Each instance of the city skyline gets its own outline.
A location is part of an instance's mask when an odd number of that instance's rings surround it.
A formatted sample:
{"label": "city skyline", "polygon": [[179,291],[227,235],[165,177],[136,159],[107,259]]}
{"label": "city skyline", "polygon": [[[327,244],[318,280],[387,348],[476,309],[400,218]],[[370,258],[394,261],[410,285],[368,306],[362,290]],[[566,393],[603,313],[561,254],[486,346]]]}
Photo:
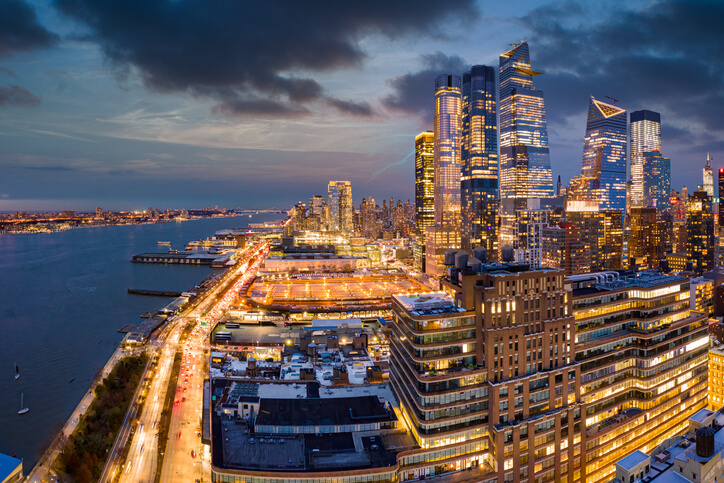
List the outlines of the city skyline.
{"label": "city skyline", "polygon": [[[587,95],[617,97],[625,110],[650,109],[663,114],[662,135],[677,191],[685,183],[692,193],[701,182],[701,160],[711,151],[716,170],[724,137],[720,121],[721,65],[704,61],[707,56],[716,58],[724,42],[713,21],[724,7],[712,2],[634,2],[625,8],[610,1],[591,8],[575,1],[567,4],[527,2],[510,6],[487,3],[457,3],[436,14],[404,4],[333,7],[324,15],[307,11],[285,38],[272,40],[263,29],[243,28],[247,18],[259,18],[283,28],[289,19],[260,5],[247,12],[238,7],[203,5],[207,26],[189,20],[200,4],[171,5],[161,1],[123,8],[128,15],[116,16],[118,5],[63,1],[53,4],[15,0],[3,2],[13,21],[0,38],[0,211],[47,209],[137,209],[152,205],[283,207],[306,197],[312,182],[320,193],[328,179],[349,179],[355,187],[355,204],[364,196],[414,198],[414,155],[411,141],[417,133],[432,128],[434,78],[441,73],[461,75],[477,64],[495,65],[499,55],[526,39],[534,50],[534,66],[547,74],[536,78],[536,88],[545,92],[552,176],[562,175],[564,185],[579,172]],[[223,25],[235,18],[244,33],[232,34]],[[173,56],[172,44],[179,41],[187,55]],[[146,30],[133,35],[141,17],[146,19]],[[695,46],[703,54],[693,61],[687,55]],[[356,18],[342,30],[338,18]],[[307,34],[324,30],[325,40]],[[179,37],[189,27],[198,35]],[[316,52],[313,59],[295,53]],[[645,30],[645,38],[628,34]]]}

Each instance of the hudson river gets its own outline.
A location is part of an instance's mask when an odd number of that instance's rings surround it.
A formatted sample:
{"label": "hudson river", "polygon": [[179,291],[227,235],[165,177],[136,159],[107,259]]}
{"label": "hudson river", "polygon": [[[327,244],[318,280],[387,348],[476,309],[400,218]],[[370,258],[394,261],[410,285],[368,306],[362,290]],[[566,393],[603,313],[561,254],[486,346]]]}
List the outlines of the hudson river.
{"label": "hudson river", "polygon": [[[213,272],[208,266],[136,264],[130,262],[132,255],[144,252],[167,252],[169,247],[157,246],[157,241],[168,241],[181,252],[186,242],[212,236],[216,231],[228,228],[245,228],[247,223],[281,219],[281,214],[258,215],[154,224],[84,228],[49,234],[19,235],[0,234],[0,452],[15,455],[24,460],[24,473],[28,474],[88,388],[91,381],[116,348],[123,336],[116,331],[126,323],[139,323],[141,314],[162,308],[173,299],[126,294],[128,288],[182,291],[192,288]],[[30,413],[19,416],[21,391]],[[14,381],[15,363],[19,365],[21,378]]]}

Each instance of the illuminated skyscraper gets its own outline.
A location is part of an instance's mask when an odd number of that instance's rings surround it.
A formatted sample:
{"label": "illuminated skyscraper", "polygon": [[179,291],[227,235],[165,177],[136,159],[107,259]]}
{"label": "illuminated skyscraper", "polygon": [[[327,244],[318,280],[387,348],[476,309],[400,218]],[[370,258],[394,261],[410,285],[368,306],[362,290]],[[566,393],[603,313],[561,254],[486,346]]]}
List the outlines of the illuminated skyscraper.
{"label": "illuminated skyscraper", "polygon": [[[415,216],[417,236],[420,243],[424,245],[425,235],[425,227],[434,225],[434,135],[432,131],[425,131],[416,136],[415,141]],[[386,200],[383,200],[385,210],[386,212]]]}
{"label": "illuminated skyscraper", "polygon": [[657,152],[661,156],[661,125],[659,113],[647,110],[633,111],[630,115],[631,146],[630,144],[631,180],[631,186],[630,201],[631,207],[638,207],[645,206],[644,181],[644,153],[651,152]]}
{"label": "illuminated skyscraper", "polygon": [[353,234],[353,216],[354,206],[352,202],[351,183],[348,181],[330,181],[328,185],[329,230],[335,231],[339,231],[345,234]]}
{"label": "illuminated skyscraper", "polygon": [[461,132],[461,80],[459,76],[443,74],[436,77],[434,128],[434,164],[435,176],[434,209],[435,224],[440,226],[455,225],[459,227],[460,219],[460,183],[461,171],[460,154]]}
{"label": "illuminated skyscraper", "polygon": [[586,188],[590,199],[598,203],[600,210],[607,210],[612,209],[624,212],[626,203],[626,181],[627,121],[626,110],[602,102],[591,97],[589,105],[586,133],[584,143],[581,177],[585,180]]}
{"label": "illuminated skyscraper", "polygon": [[656,151],[644,152],[641,158],[643,189],[643,201],[642,206],[647,207],[655,207],[659,213],[670,209],[671,174],[670,159],[661,156],[660,152]]}
{"label": "illuminated skyscraper", "polygon": [[461,247],[467,251],[480,246],[487,248],[488,259],[495,259],[497,251],[498,166],[497,144],[498,138],[497,131],[496,95],[495,72],[493,67],[477,65],[463,75],[462,92],[462,133],[461,156],[462,169],[461,186]]}
{"label": "illuminated skyscraper", "polygon": [[548,198],[554,196],[549,150],[544,99],[543,92],[533,86],[533,77],[543,73],[531,69],[530,54],[527,42],[523,42],[500,56],[500,158],[501,167],[500,180],[501,198]]}
{"label": "illuminated skyscraper", "polygon": [[[718,196],[721,201],[724,196],[724,168],[720,168],[718,171]],[[720,229],[724,227],[724,210],[722,210],[724,202],[719,201],[719,223]]]}
{"label": "illuminated skyscraper", "polygon": [[709,197],[714,197],[713,178],[713,171],[711,165],[712,160],[709,153],[707,153],[707,158],[706,165],[703,169],[703,187]]}
{"label": "illuminated skyscraper", "polygon": [[697,190],[686,203],[687,259],[692,265],[692,270],[699,273],[715,269],[715,242],[714,217],[711,211],[711,199],[705,190]]}

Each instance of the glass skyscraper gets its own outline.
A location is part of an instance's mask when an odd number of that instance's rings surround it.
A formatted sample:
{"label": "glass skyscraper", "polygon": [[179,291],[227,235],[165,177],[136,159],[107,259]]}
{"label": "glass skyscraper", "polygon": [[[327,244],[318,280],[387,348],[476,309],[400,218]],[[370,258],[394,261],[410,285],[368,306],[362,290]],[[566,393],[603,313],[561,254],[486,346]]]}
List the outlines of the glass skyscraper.
{"label": "glass skyscraper", "polygon": [[434,167],[435,173],[434,214],[435,224],[441,226],[460,226],[460,183],[461,171],[460,154],[461,132],[461,78],[456,75],[441,74],[436,78],[435,95],[434,138]]}
{"label": "glass skyscraper", "polygon": [[500,179],[501,198],[549,198],[554,196],[546,121],[545,106],[543,92],[533,86],[533,77],[543,73],[531,69],[530,54],[527,42],[523,42],[500,56],[500,162],[501,166]]}
{"label": "glass skyscraper", "polygon": [[712,158],[708,152],[707,155],[706,165],[703,169],[703,187],[709,197],[714,197],[713,178],[713,171],[711,165]]}
{"label": "glass skyscraper", "polygon": [[416,136],[415,141],[415,190],[416,228],[418,239],[424,246],[425,234],[425,228],[434,224],[434,135],[432,131],[425,131]]}
{"label": "glass skyscraper", "polygon": [[597,100],[591,96],[589,105],[586,132],[584,143],[581,175],[590,199],[598,203],[600,210],[620,210],[623,214],[626,204],[626,183],[627,123],[627,115],[626,110]]}
{"label": "glass skyscraper", "polygon": [[661,156],[660,152],[656,151],[642,153],[642,160],[643,202],[643,206],[648,207],[654,207],[660,212],[670,209],[671,171],[670,159]]}
{"label": "glass skyscraper", "polygon": [[497,145],[498,141],[496,107],[495,68],[487,66],[477,65],[463,75],[462,90],[462,133],[461,156],[462,169],[461,184],[461,248],[469,251],[481,245],[487,249],[488,259],[495,259],[497,251],[498,166]]}
{"label": "glass skyscraper", "polygon": [[351,183],[348,181],[330,181],[328,185],[328,194],[329,222],[328,229],[332,231],[339,231],[348,235],[353,233],[353,213],[354,207],[352,202]]}
{"label": "glass skyscraper", "polygon": [[631,182],[630,203],[632,207],[637,207],[646,206],[644,200],[645,196],[644,191],[644,153],[651,152],[658,152],[660,156],[662,150],[661,135],[661,122],[659,113],[647,110],[630,112],[630,135],[631,139],[630,152],[630,160]]}

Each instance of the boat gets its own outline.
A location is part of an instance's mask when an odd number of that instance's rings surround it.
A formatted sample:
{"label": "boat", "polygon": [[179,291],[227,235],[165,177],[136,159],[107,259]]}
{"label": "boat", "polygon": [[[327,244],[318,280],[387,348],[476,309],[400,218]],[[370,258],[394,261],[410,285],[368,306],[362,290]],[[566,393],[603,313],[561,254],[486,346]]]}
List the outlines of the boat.
{"label": "boat", "polygon": [[171,242],[169,241],[159,241],[156,243],[160,246],[170,246],[171,244]]}
{"label": "boat", "polygon": [[18,415],[21,415],[26,413],[30,410],[27,407],[23,408],[23,393],[21,393],[21,406],[20,404],[21,409],[18,411]]}
{"label": "boat", "polygon": [[16,373],[14,377],[15,380],[18,380],[20,377],[19,370],[19,366],[18,368],[17,362],[15,365]]}

